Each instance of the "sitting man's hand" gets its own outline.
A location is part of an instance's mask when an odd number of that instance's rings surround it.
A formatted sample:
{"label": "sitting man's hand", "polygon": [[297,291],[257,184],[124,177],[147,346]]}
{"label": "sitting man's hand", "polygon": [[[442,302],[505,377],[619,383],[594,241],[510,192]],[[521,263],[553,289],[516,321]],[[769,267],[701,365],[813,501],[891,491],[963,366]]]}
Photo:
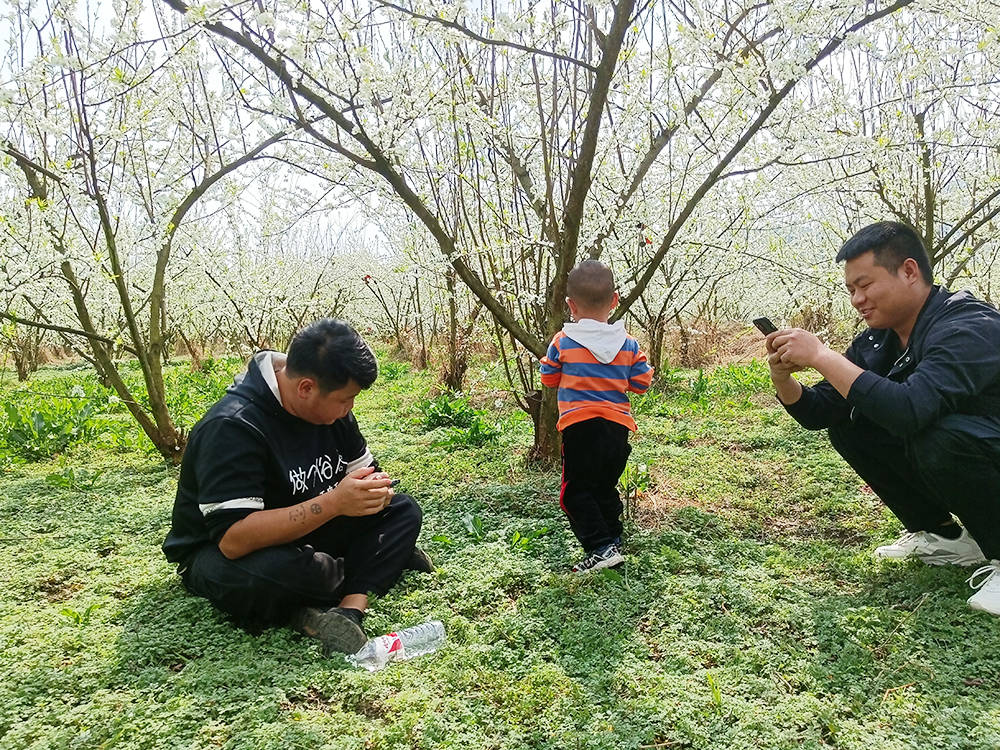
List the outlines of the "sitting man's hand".
{"label": "sitting man's hand", "polygon": [[337,501],[337,515],[352,516],[360,516],[371,515],[384,509],[389,503],[394,493],[390,485],[391,481],[387,475],[380,472],[376,473],[373,467],[366,467],[352,472],[344,477],[334,490]]}

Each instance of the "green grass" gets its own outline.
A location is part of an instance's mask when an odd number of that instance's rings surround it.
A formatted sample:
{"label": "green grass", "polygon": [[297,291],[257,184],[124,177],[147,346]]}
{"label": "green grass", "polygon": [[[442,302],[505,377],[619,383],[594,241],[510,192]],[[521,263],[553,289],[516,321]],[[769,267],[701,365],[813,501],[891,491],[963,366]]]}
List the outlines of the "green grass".
{"label": "green grass", "polygon": [[[1000,748],[1000,620],[967,609],[966,570],[875,563],[869,551],[900,529],[818,434],[800,430],[772,401],[764,367],[757,364],[702,373],[671,371],[660,389],[635,403],[641,432],[633,438],[632,462],[647,464],[651,480],[627,532],[628,560],[624,572],[578,578],[565,571],[580,554],[558,507],[558,474],[523,467],[532,432],[525,416],[493,405],[502,394],[488,372],[480,375],[468,399],[500,424],[500,437],[481,446],[441,445],[444,428],[422,431],[418,404],[436,392],[431,374],[397,366],[358,399],[356,413],[377,455],[426,511],[421,541],[440,566],[432,577],[408,573],[388,596],[374,601],[366,626],[375,634],[439,617],[449,636],[441,651],[370,674],[321,655],[316,643],[280,628],[253,634],[237,628],[204,601],[188,596],[158,550],[168,524],[177,471],[159,462],[85,370],[45,370],[27,389],[58,389],[80,384],[103,403],[99,435],[50,460],[29,463],[0,451],[0,666],[0,748],[534,748]],[[170,374],[184,424],[217,394],[239,363],[225,360],[209,377],[193,376],[179,365]],[[545,528],[554,530],[519,546],[512,538]],[[6,382],[0,401],[29,398]]]}

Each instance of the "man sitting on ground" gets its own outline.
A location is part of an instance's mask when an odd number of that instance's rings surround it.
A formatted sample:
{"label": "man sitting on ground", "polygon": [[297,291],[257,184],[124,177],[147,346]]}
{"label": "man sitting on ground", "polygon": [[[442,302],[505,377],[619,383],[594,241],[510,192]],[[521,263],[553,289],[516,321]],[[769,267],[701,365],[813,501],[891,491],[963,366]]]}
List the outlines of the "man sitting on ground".
{"label": "man sitting on ground", "polygon": [[[845,262],[844,275],[851,302],[870,327],[856,337],[844,355],[833,352],[814,335],[798,328],[772,332],[767,339],[771,378],[788,413],[808,429],[828,428],[833,446],[905,526],[906,532],[894,543],[876,548],[875,556],[887,559],[917,558],[928,564],[985,564],[968,580],[978,591],[968,600],[971,607],[1000,616],[1000,312],[966,292],[952,292],[933,284],[931,266],[921,240],[911,228],[895,222],[881,222],[863,228],[845,243],[835,260]],[[800,386],[791,373],[814,367],[825,379],[812,388]]]}
{"label": "man sitting on ground", "polygon": [[389,476],[379,470],[351,411],[357,394],[377,378],[377,361],[365,341],[345,322],[323,318],[296,334],[286,355],[265,350],[252,357],[247,369],[193,429],[183,459],[170,530],[162,548],[167,558],[175,563],[187,589],[243,622],[289,625],[323,642],[325,649],[354,654],[367,640],[361,624],[370,593],[385,594],[406,568],[431,571],[430,561],[415,545],[423,517],[417,503],[407,495],[393,493]]}

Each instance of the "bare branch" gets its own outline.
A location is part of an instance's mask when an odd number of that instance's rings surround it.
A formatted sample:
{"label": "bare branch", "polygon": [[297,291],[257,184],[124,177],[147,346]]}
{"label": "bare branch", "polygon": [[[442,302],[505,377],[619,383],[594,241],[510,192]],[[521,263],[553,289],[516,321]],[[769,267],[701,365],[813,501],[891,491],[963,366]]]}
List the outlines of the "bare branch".
{"label": "bare branch", "polygon": [[119,346],[126,351],[134,355],[136,354],[135,349],[119,342],[103,336],[85,331],[68,327],[24,319],[7,312],[0,311],[0,317],[9,320],[14,323],[71,335],[83,337],[90,340],[97,341],[113,346]]}
{"label": "bare branch", "polygon": [[495,40],[478,34],[456,20],[452,20],[421,14],[386,0],[375,0],[384,7],[391,8],[414,18],[455,30],[472,39],[485,45],[515,49],[533,55],[546,57],[581,67],[593,73],[598,73],[598,68],[581,60],[565,55],[509,41]]}

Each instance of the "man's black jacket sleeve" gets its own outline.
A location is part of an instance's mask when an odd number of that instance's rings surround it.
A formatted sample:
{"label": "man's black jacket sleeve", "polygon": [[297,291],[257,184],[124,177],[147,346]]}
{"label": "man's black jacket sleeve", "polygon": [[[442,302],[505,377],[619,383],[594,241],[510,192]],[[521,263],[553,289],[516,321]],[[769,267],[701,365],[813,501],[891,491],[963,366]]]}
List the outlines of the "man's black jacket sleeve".
{"label": "man's black jacket sleeve", "polygon": [[197,456],[197,462],[194,468],[198,487],[198,503],[211,541],[219,541],[231,525],[252,513],[265,508],[265,468],[269,462],[262,438],[247,425],[227,419],[215,419],[201,426],[199,437],[203,445]]}
{"label": "man's black jacket sleeve", "polygon": [[[1000,359],[996,327],[988,325],[969,326],[957,321],[939,321],[928,333],[920,359],[911,373],[901,383],[867,370],[859,376],[850,389],[847,401],[869,419],[897,436],[907,437],[923,430],[947,414],[956,413],[976,414],[981,412],[975,398],[1000,377]],[[904,351],[900,368],[906,369],[906,357],[913,356]]]}
{"label": "man's black jacket sleeve", "polygon": [[862,415],[897,436],[907,437],[917,433],[951,413],[1000,417],[1000,323],[994,311],[984,312],[966,308],[938,317],[894,360],[888,354],[887,338],[864,334],[855,339],[845,354],[846,358],[865,370],[853,384],[845,400],[826,379],[812,387],[804,387],[800,401],[784,407],[789,414],[808,430],[828,428],[855,415]]}

